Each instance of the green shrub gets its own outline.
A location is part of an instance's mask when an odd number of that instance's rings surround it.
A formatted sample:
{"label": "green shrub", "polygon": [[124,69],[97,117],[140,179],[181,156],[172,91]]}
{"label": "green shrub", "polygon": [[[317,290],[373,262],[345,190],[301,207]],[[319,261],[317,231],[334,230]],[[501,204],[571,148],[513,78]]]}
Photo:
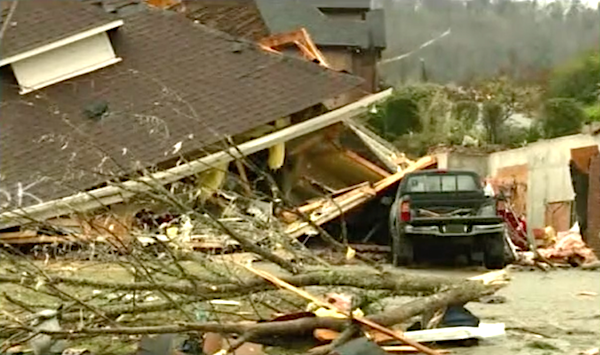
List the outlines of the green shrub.
{"label": "green shrub", "polygon": [[580,104],[575,99],[569,98],[554,98],[546,101],[543,109],[542,124],[542,129],[546,138],[551,138],[579,133],[586,118],[585,113]]}
{"label": "green shrub", "polygon": [[505,107],[500,103],[493,101],[486,101],[483,105],[482,111],[483,115],[483,122],[487,135],[487,141],[492,144],[497,144],[499,135],[506,117]]}
{"label": "green shrub", "polygon": [[477,121],[479,114],[479,107],[477,103],[473,101],[469,100],[461,100],[456,102],[453,108],[453,118],[463,123],[466,129],[471,129]]}
{"label": "green shrub", "polygon": [[592,104],[598,101],[600,78],[600,54],[594,53],[588,54],[554,71],[549,81],[548,96],[555,97],[572,98],[584,104]]}
{"label": "green shrub", "polygon": [[392,97],[376,107],[377,109],[375,113],[371,113],[368,118],[369,124],[381,135],[391,140],[410,132],[420,132],[423,128],[422,108],[430,105],[435,95],[443,90],[443,87],[435,84],[420,84],[416,85],[403,86],[397,89]]}
{"label": "green shrub", "polygon": [[586,120],[590,122],[594,121],[595,122],[600,122],[600,102],[596,103],[588,106],[584,108],[585,116],[586,114]]}

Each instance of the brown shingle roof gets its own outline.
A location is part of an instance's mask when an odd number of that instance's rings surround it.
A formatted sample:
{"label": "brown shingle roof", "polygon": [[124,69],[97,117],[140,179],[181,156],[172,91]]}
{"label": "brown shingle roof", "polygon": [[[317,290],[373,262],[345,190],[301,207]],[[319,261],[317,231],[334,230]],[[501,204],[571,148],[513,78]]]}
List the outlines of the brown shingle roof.
{"label": "brown shingle roof", "polygon": [[[27,205],[68,195],[101,183],[114,174],[120,175],[140,167],[147,167],[219,142],[227,135],[233,136],[316,104],[358,86],[362,80],[348,75],[331,71],[309,62],[262,51],[250,43],[237,40],[224,34],[193,23],[181,15],[155,10],[133,14],[124,18],[125,23],[114,35],[115,52],[124,59],[121,63],[21,96],[7,67],[0,72],[2,99],[0,105],[0,205],[8,201],[13,205]],[[89,119],[83,111],[101,111],[107,105],[107,113],[96,119]]]}
{"label": "brown shingle roof", "polygon": [[[4,59],[68,37],[103,25],[115,20],[114,18],[97,7],[84,4],[76,0],[19,0],[17,6],[5,33],[0,45],[0,58]],[[0,0],[0,7],[2,11],[2,22],[3,24],[14,0]]]}
{"label": "brown shingle roof", "polygon": [[253,0],[189,0],[184,2],[184,7],[186,15],[192,20],[196,20],[207,26],[227,33],[234,36],[256,41],[268,36],[270,32],[262,18],[257,6]]}

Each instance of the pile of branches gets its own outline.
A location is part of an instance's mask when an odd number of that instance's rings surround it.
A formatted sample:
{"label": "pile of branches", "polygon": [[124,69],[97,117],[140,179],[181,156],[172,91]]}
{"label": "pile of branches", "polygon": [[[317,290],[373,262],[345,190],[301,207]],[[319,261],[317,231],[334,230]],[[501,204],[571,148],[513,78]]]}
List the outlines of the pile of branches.
{"label": "pile of branches", "polygon": [[[203,332],[214,332],[238,337],[239,341],[231,346],[231,350],[245,342],[281,345],[281,339],[305,336],[317,329],[329,329],[341,332],[351,329],[354,323],[351,319],[320,317],[305,317],[297,319],[270,321],[275,315],[306,308],[304,304],[287,291],[278,291],[276,285],[249,272],[239,263],[227,259],[215,260],[200,256],[184,261],[172,252],[166,260],[152,258],[140,251],[129,254],[120,264],[131,273],[128,281],[99,280],[48,272],[27,258],[8,253],[4,255],[13,265],[0,274],[0,283],[13,285],[56,300],[49,303],[32,303],[7,293],[3,294],[4,299],[13,306],[11,312],[5,311],[0,326],[5,348],[22,343],[40,334],[67,339],[127,335]],[[366,266],[338,267],[294,264],[293,272],[281,270],[274,272],[280,280],[297,287],[323,286],[330,287],[335,286],[366,290],[384,291],[386,295],[401,295],[422,296],[399,307],[366,316],[367,320],[388,327],[405,322],[413,317],[455,304],[461,305],[496,291],[503,284],[483,282],[479,280],[452,280],[440,277],[407,274],[393,269],[381,270]],[[242,321],[220,316],[214,301],[223,299],[247,301],[255,312],[253,319]],[[61,314],[62,330],[43,330],[30,326],[41,308],[55,308],[57,304],[62,305]],[[287,302],[289,306],[279,308],[273,298]],[[107,301],[106,294],[122,296],[116,300]],[[209,317],[198,316],[199,305]],[[167,311],[168,317],[153,318],[152,314],[164,316]]]}
{"label": "pile of branches", "polygon": [[[302,244],[273,227],[268,231],[268,242],[255,243],[266,238],[260,236],[253,240],[232,228],[208,211],[190,207],[166,188],[157,185],[151,196],[175,208],[179,214],[187,216],[193,221],[208,220],[225,235],[237,242],[246,255],[262,260],[261,270],[268,270],[278,283],[254,273],[240,261],[241,254],[218,256],[184,252],[185,248],[156,240],[161,249],[160,257],[135,241],[125,247],[128,252],[110,260],[110,265],[126,277],[107,280],[77,276],[80,270],[54,271],[7,245],[1,250],[3,262],[9,264],[0,271],[1,289],[16,292],[4,292],[0,317],[0,337],[3,341],[1,351],[41,336],[74,341],[81,338],[110,337],[126,341],[135,335],[214,332],[238,339],[225,350],[230,353],[245,342],[273,345],[287,345],[286,339],[310,336],[317,329],[329,329],[342,333],[332,344],[338,344],[356,335],[356,320],[351,317],[322,317],[276,318],[282,315],[306,310],[308,301],[300,293],[280,289],[283,283],[322,295],[325,288],[342,287],[366,295],[362,307],[380,296],[406,295],[419,297],[399,307],[366,315],[360,322],[374,326],[393,327],[425,312],[434,312],[450,305],[461,305],[494,292],[505,283],[458,279],[410,274],[382,266],[348,247],[301,214],[300,217],[312,225],[332,248],[353,259],[353,266],[333,266],[316,256]],[[59,308],[61,327],[57,329],[40,328],[40,310]],[[226,312],[219,305],[224,303],[243,304],[248,312]],[[256,221],[256,232],[265,227],[263,222]],[[379,296],[369,296],[369,291]]]}

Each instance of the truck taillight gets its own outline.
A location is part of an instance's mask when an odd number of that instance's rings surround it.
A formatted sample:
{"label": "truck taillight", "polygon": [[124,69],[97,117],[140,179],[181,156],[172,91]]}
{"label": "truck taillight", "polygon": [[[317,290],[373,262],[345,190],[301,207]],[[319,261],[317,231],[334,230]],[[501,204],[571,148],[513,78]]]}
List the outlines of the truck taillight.
{"label": "truck taillight", "polygon": [[400,208],[400,217],[401,221],[406,222],[410,221],[411,217],[410,208],[410,203],[407,201],[405,201],[401,203]]}

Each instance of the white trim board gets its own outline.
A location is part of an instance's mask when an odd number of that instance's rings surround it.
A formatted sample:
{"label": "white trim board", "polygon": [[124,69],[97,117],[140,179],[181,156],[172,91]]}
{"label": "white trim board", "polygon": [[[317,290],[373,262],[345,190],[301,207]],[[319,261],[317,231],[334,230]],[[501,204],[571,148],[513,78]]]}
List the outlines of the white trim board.
{"label": "white trim board", "polygon": [[352,117],[367,113],[370,106],[390,97],[393,92],[392,88],[381,92],[367,96],[355,102],[335,110],[264,136],[241,144],[236,147],[221,151],[187,163],[134,180],[125,181],[118,186],[112,185],[80,193],[56,200],[50,201],[0,214],[0,230],[24,224],[47,219],[76,212],[83,212],[122,202],[140,192],[149,191],[157,184],[166,184],[181,180],[185,177],[202,172],[211,168],[257,152],[319,130]]}
{"label": "white trim board", "polygon": [[47,52],[54,49],[67,45],[72,43],[110,30],[121,26],[124,24],[123,20],[117,20],[106,24],[62,39],[36,48],[28,51],[5,58],[0,61],[0,67]]}
{"label": "white trim board", "polygon": [[478,339],[482,340],[492,338],[501,337],[505,335],[505,323],[480,323],[478,327],[472,327],[464,326],[440,328],[405,332],[404,335],[407,338],[417,342],[452,341],[456,340],[473,339]]}

